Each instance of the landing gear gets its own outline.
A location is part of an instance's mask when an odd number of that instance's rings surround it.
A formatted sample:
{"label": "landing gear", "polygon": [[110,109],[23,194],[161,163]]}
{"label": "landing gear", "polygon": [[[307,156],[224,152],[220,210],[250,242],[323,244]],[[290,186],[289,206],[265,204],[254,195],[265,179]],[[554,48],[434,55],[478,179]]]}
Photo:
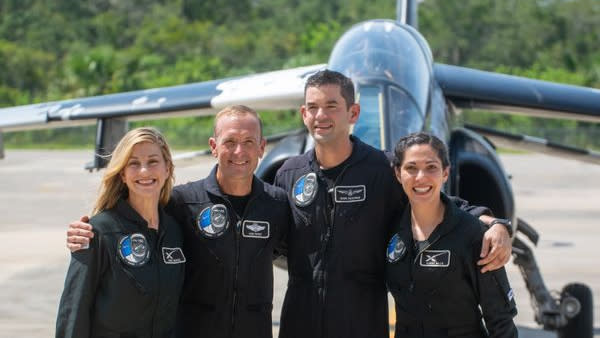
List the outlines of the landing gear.
{"label": "landing gear", "polygon": [[[564,287],[561,293],[561,299],[575,299],[578,303],[578,312],[573,315],[568,321],[567,325],[558,329],[558,337],[561,338],[577,337],[586,338],[593,338],[593,297],[590,288],[583,284],[573,283]],[[567,304],[567,302],[561,301],[561,304]]]}
{"label": "landing gear", "polygon": [[[513,243],[514,262],[520,270],[532,299],[533,306],[535,311],[535,320],[547,330],[557,331],[560,338],[574,337],[583,338],[593,338],[593,301],[591,289],[583,284],[570,284],[565,287],[559,297],[551,294],[545,285],[531,248],[519,238],[515,237]],[[517,221],[517,231],[523,234],[536,245],[539,238],[538,234],[531,226],[521,219]]]}

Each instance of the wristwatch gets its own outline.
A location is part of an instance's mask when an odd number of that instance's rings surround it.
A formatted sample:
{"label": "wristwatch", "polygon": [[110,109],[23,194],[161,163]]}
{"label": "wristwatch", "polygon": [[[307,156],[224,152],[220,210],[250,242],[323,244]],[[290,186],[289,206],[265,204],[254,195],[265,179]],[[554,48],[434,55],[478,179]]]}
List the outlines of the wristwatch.
{"label": "wristwatch", "polygon": [[490,229],[493,225],[498,224],[503,224],[508,232],[510,238],[514,235],[513,234],[512,222],[508,219],[496,218],[492,220],[489,225]]}

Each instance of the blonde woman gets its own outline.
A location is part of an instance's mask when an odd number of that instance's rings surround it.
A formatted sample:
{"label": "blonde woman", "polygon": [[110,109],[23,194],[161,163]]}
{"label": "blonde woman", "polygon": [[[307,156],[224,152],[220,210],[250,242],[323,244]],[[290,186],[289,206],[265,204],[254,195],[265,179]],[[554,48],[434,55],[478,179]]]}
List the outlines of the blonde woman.
{"label": "blonde woman", "polygon": [[94,206],[90,222],[93,226],[96,240],[90,242],[89,248],[72,254],[57,317],[56,337],[170,337],[174,335],[175,318],[183,279],[185,258],[182,251],[182,238],[179,225],[162,210],[169,199],[173,183],[173,165],[170,150],[163,136],[154,128],[137,128],[127,133],[115,148],[102,180],[99,195]]}

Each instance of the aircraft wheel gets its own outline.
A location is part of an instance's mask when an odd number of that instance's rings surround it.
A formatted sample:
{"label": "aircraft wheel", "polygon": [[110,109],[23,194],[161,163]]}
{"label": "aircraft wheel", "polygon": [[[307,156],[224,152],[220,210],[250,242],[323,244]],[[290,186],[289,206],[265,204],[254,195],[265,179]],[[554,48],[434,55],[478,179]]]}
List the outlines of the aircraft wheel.
{"label": "aircraft wheel", "polygon": [[583,284],[573,283],[565,286],[561,293],[561,307],[563,304],[563,300],[565,300],[566,307],[569,308],[569,302],[568,298],[572,297],[578,300],[580,305],[579,312],[572,318],[568,322],[566,326],[558,330],[558,338],[569,338],[573,337],[584,338],[593,338],[593,296],[590,288]]}

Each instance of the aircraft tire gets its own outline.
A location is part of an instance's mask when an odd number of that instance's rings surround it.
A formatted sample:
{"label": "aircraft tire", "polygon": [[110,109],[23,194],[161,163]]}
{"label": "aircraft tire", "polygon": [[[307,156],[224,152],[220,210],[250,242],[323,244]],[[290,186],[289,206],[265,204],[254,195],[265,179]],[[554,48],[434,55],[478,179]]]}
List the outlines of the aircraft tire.
{"label": "aircraft tire", "polygon": [[593,338],[593,298],[591,290],[589,287],[583,284],[573,283],[565,286],[561,293],[561,299],[567,296],[575,297],[580,303],[581,307],[579,313],[573,318],[569,320],[566,326],[558,330],[558,338],[570,338],[574,337],[583,338]]}

